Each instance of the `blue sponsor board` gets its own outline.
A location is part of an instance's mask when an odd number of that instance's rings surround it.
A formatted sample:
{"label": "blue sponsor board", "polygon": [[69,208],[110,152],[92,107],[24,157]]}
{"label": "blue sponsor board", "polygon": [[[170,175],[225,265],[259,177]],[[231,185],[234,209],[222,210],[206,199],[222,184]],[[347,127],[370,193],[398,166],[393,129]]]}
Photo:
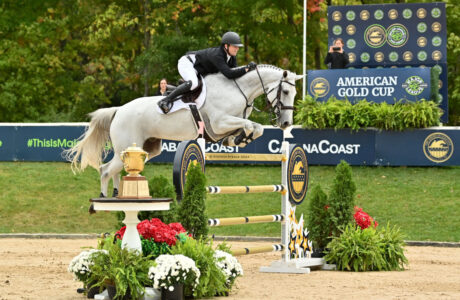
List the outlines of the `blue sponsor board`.
{"label": "blue sponsor board", "polygon": [[318,70],[308,71],[308,94],[320,101],[325,101],[334,96],[339,99],[347,99],[353,102],[357,100],[365,99],[378,103],[382,102],[393,103],[402,99],[413,101],[424,99],[430,99],[430,72],[431,68],[394,68],[390,69],[355,69],[333,70]]}
{"label": "blue sponsor board", "polygon": [[328,6],[328,30],[329,42],[330,46],[336,38],[344,39],[344,49],[350,58],[350,66],[382,66],[386,67],[404,65],[446,63],[447,47],[447,36],[445,3],[433,3],[383,4],[372,5]]}
{"label": "blue sponsor board", "polygon": [[[460,144],[460,127],[445,127],[411,130],[400,132],[379,131],[374,129],[362,130],[355,132],[348,130],[305,130],[297,127],[292,130],[293,138],[287,140],[292,144],[297,144],[305,150],[309,165],[335,165],[344,160],[353,165],[428,166],[460,165],[460,156],[457,148]],[[62,151],[74,145],[76,141],[85,131],[85,125],[81,123],[75,125],[67,124],[63,125],[47,124],[0,125],[0,161],[65,161],[62,155]],[[205,149],[209,152],[226,153],[280,153],[283,134],[280,129],[266,126],[263,135],[245,148],[223,146],[217,143],[207,144]],[[163,153],[150,161],[172,163],[179,143],[176,141],[164,140],[162,145]],[[107,159],[111,159],[111,153]],[[248,162],[239,162],[245,164]]]}

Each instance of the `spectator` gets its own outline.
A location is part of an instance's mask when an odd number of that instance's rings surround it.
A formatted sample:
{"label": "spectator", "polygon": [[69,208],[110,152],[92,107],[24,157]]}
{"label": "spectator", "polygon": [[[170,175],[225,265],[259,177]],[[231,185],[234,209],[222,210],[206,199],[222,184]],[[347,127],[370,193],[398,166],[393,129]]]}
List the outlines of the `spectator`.
{"label": "spectator", "polygon": [[324,61],[327,66],[331,69],[342,69],[346,67],[349,63],[349,59],[347,54],[346,53],[343,49],[344,44],[343,39],[339,38],[335,40],[334,41],[334,45],[329,47],[329,51]]}

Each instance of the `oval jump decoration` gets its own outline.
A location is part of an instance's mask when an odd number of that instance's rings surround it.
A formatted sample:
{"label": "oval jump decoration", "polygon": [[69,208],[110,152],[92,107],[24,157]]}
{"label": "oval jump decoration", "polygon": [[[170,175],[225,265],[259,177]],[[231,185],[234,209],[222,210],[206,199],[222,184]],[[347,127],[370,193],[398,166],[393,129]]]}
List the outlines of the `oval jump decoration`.
{"label": "oval jump decoration", "polygon": [[181,142],[178,147],[174,158],[173,177],[173,181],[176,191],[178,201],[182,200],[183,193],[185,186],[187,172],[190,164],[194,164],[198,163],[201,165],[203,173],[205,170],[205,163],[203,154],[201,149],[197,142],[193,140]]}
{"label": "oval jump decoration", "polygon": [[308,187],[308,164],[305,152],[301,146],[291,145],[290,147],[288,163],[288,179],[287,177],[289,192],[289,198],[290,202],[294,205],[298,205],[302,203],[306,195]]}

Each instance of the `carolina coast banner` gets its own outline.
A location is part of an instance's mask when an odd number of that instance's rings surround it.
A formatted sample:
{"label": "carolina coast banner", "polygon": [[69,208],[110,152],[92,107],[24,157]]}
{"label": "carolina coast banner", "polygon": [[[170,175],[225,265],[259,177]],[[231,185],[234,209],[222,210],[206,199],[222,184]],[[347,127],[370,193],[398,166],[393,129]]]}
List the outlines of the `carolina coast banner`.
{"label": "carolina coast banner", "polygon": [[358,70],[354,69],[336,70],[322,70],[308,71],[308,93],[314,97],[321,101],[325,101],[334,96],[339,99],[348,99],[352,101],[363,99],[370,100],[377,103],[384,102],[393,103],[401,99],[405,99],[413,101],[424,99],[430,99],[430,68],[402,68],[398,69],[366,69]]}
{"label": "carolina coast banner", "polygon": [[[344,160],[353,165],[430,166],[460,165],[460,127],[444,127],[413,130],[402,132],[390,132],[371,129],[354,132],[347,130],[305,130],[297,127],[292,130],[293,139],[287,139],[290,143],[300,145],[306,152],[308,163],[312,165],[335,165]],[[65,161],[61,154],[63,150],[73,146],[79,137],[86,129],[85,124],[44,124],[0,125],[0,161]],[[283,135],[280,129],[266,126],[263,136],[243,148],[223,146],[217,143],[207,143],[206,152],[221,153],[280,153]],[[162,154],[150,161],[154,162],[173,162],[179,142],[167,140],[162,140]],[[106,159],[112,159],[113,152]],[[110,149],[109,143],[106,149]]]}

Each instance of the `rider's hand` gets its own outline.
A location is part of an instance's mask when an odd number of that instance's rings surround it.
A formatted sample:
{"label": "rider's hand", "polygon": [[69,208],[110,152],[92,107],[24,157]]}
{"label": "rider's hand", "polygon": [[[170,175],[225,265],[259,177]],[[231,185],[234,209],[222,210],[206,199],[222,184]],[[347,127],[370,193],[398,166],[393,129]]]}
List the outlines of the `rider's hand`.
{"label": "rider's hand", "polygon": [[250,62],[247,66],[248,71],[251,71],[256,69],[257,65],[255,62]]}

